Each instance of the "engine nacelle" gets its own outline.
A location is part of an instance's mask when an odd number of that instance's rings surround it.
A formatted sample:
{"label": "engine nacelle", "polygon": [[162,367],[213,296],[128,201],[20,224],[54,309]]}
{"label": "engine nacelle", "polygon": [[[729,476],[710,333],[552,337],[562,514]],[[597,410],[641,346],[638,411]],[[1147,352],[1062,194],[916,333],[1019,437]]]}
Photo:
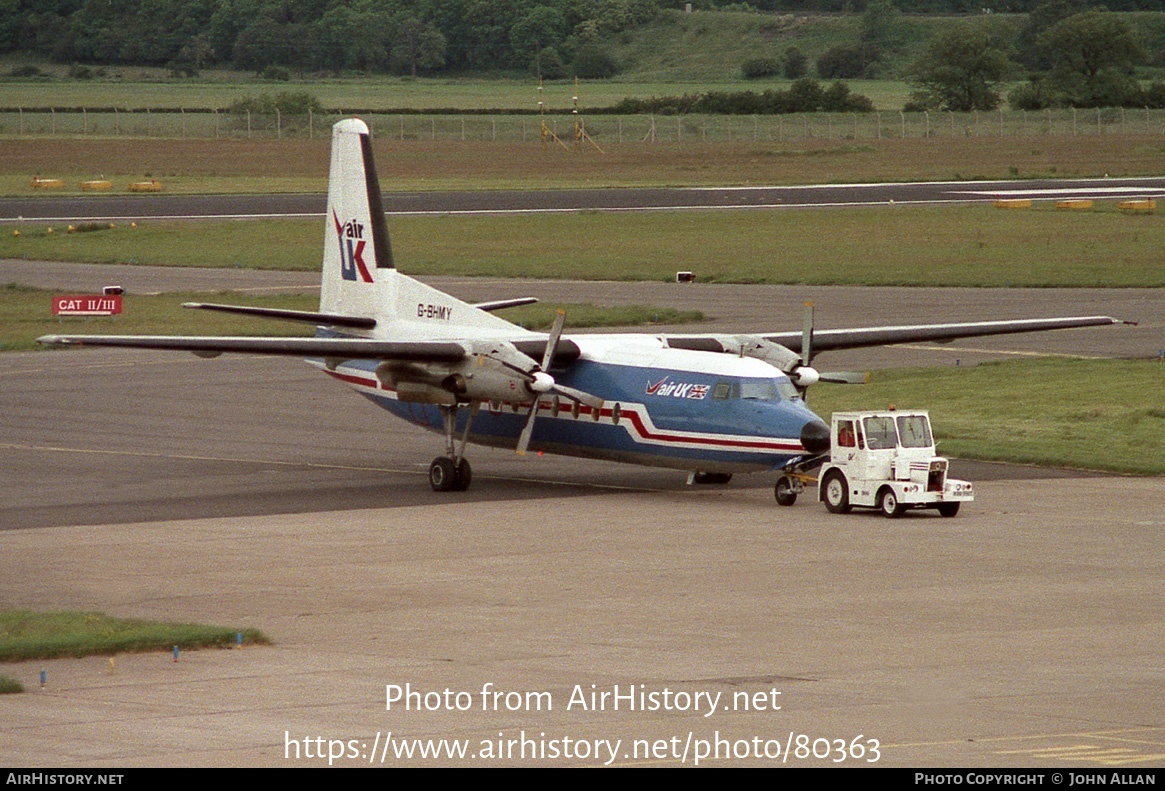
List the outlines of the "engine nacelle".
{"label": "engine nacelle", "polygon": [[767,340],[759,336],[740,335],[738,336],[727,336],[719,339],[726,352],[759,359],[766,362],[784,372],[790,374],[803,364],[799,355],[786,347]]}

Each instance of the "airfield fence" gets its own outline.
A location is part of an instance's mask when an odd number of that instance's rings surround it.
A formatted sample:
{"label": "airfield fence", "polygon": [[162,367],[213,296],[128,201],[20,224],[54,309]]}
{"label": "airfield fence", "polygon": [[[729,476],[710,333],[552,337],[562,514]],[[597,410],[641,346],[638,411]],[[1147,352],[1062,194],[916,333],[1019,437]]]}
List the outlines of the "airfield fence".
{"label": "airfield fence", "polygon": [[[1165,110],[1105,108],[956,113],[934,112],[809,113],[760,116],[694,115],[594,115],[582,117],[587,134],[598,144],[624,142],[863,140],[920,138],[1108,134],[1165,135]],[[0,108],[0,135],[7,136],[206,138],[327,138],[332,124],[346,115],[339,113],[295,115],[236,113],[202,110],[100,110]],[[567,145],[574,141],[574,118],[568,115],[460,114],[420,114],[360,113],[375,136],[403,140],[456,141],[536,141],[541,139],[542,123]]]}

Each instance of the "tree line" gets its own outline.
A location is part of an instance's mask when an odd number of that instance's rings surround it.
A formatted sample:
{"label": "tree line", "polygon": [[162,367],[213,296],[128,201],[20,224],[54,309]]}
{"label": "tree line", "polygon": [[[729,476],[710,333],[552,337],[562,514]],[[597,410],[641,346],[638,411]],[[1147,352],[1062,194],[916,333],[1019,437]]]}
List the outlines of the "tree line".
{"label": "tree line", "polygon": [[145,0],[0,0],[0,52],[30,52],[64,63],[167,66],[179,73],[193,74],[215,64],[278,75],[280,70],[317,71],[364,70],[408,74],[525,69],[553,78],[572,73],[594,77],[610,76],[616,67],[602,44],[607,37],[653,18],[662,9],[660,0]]}
{"label": "tree line", "polygon": [[[953,111],[994,110],[1002,104],[1006,84],[1021,81],[1007,98],[1013,109],[1030,110],[1061,107],[1136,107],[1165,108],[1165,82],[1156,81],[1145,87],[1136,76],[1137,66],[1165,66],[1165,52],[1148,50],[1125,18],[1102,7],[1090,8],[1084,0],[1043,0],[1031,10],[1019,32],[1008,26],[986,26],[969,21],[950,27],[930,42],[920,56],[897,75],[915,87],[905,110],[914,111],[937,109]],[[886,63],[905,48],[916,32],[892,0],[868,0],[852,41],[835,45],[816,58],[816,74],[825,79],[886,78]],[[782,57],[749,59],[740,66],[745,79],[781,75],[794,80],[809,73],[809,59],[794,45],[787,48]]]}
{"label": "tree line", "polygon": [[1125,20],[1103,8],[1083,10],[1075,0],[1047,0],[1032,11],[1016,42],[996,39],[984,29],[954,28],[936,39],[910,68],[908,78],[916,88],[907,109],[994,110],[1003,102],[1003,86],[1021,76],[1027,79],[1006,97],[1013,109],[1032,110],[1061,107],[1136,107],[1165,108],[1165,83],[1156,80],[1146,87],[1136,77],[1135,68],[1154,59]]}

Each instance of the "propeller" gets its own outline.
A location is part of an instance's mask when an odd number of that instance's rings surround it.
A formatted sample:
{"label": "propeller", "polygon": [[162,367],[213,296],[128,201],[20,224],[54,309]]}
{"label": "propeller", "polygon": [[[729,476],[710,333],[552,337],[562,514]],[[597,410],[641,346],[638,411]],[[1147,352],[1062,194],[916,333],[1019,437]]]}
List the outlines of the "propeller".
{"label": "propeller", "polygon": [[819,382],[826,382],[838,384],[863,384],[868,382],[868,374],[863,372],[821,372],[811,366],[814,323],[812,302],[806,302],[802,333],[800,355],[784,346],[757,336],[737,336],[724,343],[725,350],[766,361],[786,374],[804,398],[808,387]]}
{"label": "propeller", "polygon": [[523,370],[514,366],[508,366],[528,377],[527,386],[534,396],[533,403],[516,448],[518,455],[524,455],[528,447],[536,418],[540,408],[542,393],[552,393],[586,405],[595,411],[602,408],[604,400],[580,390],[559,384],[555,380],[547,371],[554,358],[565,322],[565,310],[559,308],[549,335],[541,364],[530,370]]}
{"label": "propeller", "polygon": [[812,358],[812,344],[814,329],[814,304],[806,300],[803,322],[800,364],[793,371],[786,371],[801,394],[803,400],[806,400],[806,391],[808,387],[819,382],[826,382],[838,384],[864,384],[868,382],[868,372],[821,372],[810,366]]}

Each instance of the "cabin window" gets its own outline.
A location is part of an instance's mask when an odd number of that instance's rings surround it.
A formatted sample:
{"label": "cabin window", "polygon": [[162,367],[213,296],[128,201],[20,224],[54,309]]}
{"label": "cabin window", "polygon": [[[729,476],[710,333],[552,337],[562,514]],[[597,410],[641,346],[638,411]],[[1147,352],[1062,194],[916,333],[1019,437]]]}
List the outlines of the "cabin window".
{"label": "cabin window", "polygon": [[896,447],[897,441],[894,419],[890,417],[868,417],[864,422],[866,439],[870,450],[887,449],[892,449]]}
{"label": "cabin window", "polygon": [[730,398],[731,392],[731,384],[728,382],[718,382],[715,386],[713,393],[714,399],[723,400]]}
{"label": "cabin window", "polygon": [[933,444],[928,420],[921,415],[907,416],[897,417],[898,432],[902,446],[907,448],[928,447]]}
{"label": "cabin window", "polygon": [[755,400],[774,401],[779,400],[779,397],[775,381],[770,379],[746,379],[741,381],[740,388],[740,398],[747,400]]}
{"label": "cabin window", "polygon": [[856,441],[854,425],[853,421],[839,421],[838,428],[838,444],[842,447],[856,447]]}

